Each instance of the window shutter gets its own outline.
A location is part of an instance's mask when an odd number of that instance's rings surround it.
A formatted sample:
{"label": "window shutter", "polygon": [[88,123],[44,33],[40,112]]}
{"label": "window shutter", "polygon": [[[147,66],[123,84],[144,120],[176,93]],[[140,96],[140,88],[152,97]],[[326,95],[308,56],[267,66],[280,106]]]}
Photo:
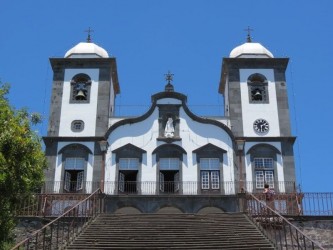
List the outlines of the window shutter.
{"label": "window shutter", "polygon": [[176,174],[175,172],[174,178],[175,192],[178,192],[180,188],[179,177],[179,172],[177,172]]}
{"label": "window shutter", "polygon": [[274,188],[274,176],[273,171],[265,171],[265,181],[269,186],[270,188]]}
{"label": "window shutter", "polygon": [[119,191],[124,192],[125,182],[125,175],[123,173],[119,172],[119,183],[118,187]]}
{"label": "window shutter", "polygon": [[201,171],[201,188],[204,189],[209,189],[209,171]]}
{"label": "window shutter", "polygon": [[212,189],[219,189],[219,171],[211,171],[211,183]]}
{"label": "window shutter", "polygon": [[71,179],[71,174],[69,172],[65,171],[65,177],[64,190],[68,191],[68,192],[70,191]]}
{"label": "window shutter", "polygon": [[84,173],[85,172],[81,171],[79,172],[78,172],[77,176],[76,191],[81,190],[83,189],[83,185]]}
{"label": "window shutter", "polygon": [[160,184],[160,191],[164,192],[164,174],[160,172],[159,178]]}
{"label": "window shutter", "polygon": [[256,188],[264,188],[264,172],[262,171],[256,171]]}

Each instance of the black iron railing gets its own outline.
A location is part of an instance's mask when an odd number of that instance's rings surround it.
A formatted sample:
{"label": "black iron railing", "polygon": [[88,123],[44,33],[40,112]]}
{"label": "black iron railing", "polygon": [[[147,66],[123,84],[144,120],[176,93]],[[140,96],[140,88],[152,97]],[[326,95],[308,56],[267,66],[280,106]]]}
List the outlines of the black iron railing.
{"label": "black iron railing", "polygon": [[[172,194],[197,195],[200,194],[213,193],[225,195],[238,193],[242,191],[250,192],[251,193],[262,192],[263,188],[255,182],[243,181],[227,181],[210,183],[204,183],[197,181],[184,181],[180,182],[176,181],[165,181],[161,182],[157,181],[110,181],[102,183],[103,182],[84,182],[78,186],[76,182],[74,182],[69,185],[62,181],[55,182],[49,181],[44,183],[43,187],[41,190],[42,193],[90,193],[100,187],[106,194],[113,195],[129,194],[150,195],[160,195],[165,193]],[[295,181],[282,181],[280,182],[274,182],[274,189],[276,193],[295,193]]]}
{"label": "black iron railing", "polygon": [[[98,189],[90,195],[84,199],[71,206],[61,215],[40,229],[31,234],[28,238],[17,244],[12,250],[17,249],[62,249],[72,241],[90,221],[103,211],[103,200],[100,189]],[[66,202],[63,198],[62,202]],[[43,203],[40,204],[43,206]]]}
{"label": "black iron railing", "polygon": [[70,209],[78,203],[86,198],[90,196],[90,194],[70,193],[57,194],[49,193],[43,193],[41,194],[36,194],[27,198],[21,200],[21,202],[16,204],[15,215],[18,217],[22,216],[26,217],[29,216],[40,217],[44,217],[48,216],[55,217],[62,215],[66,211]]}
{"label": "black iron railing", "polygon": [[[166,182],[160,187],[160,183],[152,182],[127,182],[122,184],[123,190],[119,190],[119,183],[115,182],[106,182],[105,187],[106,195],[195,195],[224,195],[233,194],[236,186],[232,183],[224,183],[224,189],[198,189],[198,183],[194,182],[185,182],[181,183],[175,182]],[[289,193],[275,193],[274,198],[274,207],[281,215],[291,215],[296,216],[300,215],[323,216],[333,216],[333,193],[305,193],[291,192]],[[40,193],[21,200],[16,207],[16,216],[58,216],[81,200],[89,196],[89,193],[54,193]],[[263,200],[264,198],[262,193],[253,193],[259,200]]]}
{"label": "black iron railing", "polygon": [[273,199],[269,201],[265,200],[265,196],[261,195],[245,194],[245,197],[243,207],[244,211],[249,215],[249,217],[261,230],[275,245],[276,249],[325,249],[317,242],[316,242],[307,236],[299,229],[292,224],[278,212],[275,208],[275,204]]}
{"label": "black iron railing", "polygon": [[[285,194],[277,193],[274,196],[274,200],[272,203],[273,208],[281,214],[283,215],[304,216],[333,216],[333,193],[299,193],[298,192]],[[261,193],[252,193],[256,198],[263,201],[265,200],[265,195]]]}
{"label": "black iron railing", "polygon": [[297,198],[299,202],[300,206],[300,214],[303,215],[310,215],[329,216],[333,216],[333,193],[302,193],[297,195]]}

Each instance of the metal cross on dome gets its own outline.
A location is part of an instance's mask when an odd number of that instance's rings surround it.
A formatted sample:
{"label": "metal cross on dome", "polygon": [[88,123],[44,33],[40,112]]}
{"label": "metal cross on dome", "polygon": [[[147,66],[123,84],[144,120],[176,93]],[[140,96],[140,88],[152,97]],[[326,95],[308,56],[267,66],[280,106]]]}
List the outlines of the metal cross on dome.
{"label": "metal cross on dome", "polygon": [[243,30],[246,31],[247,31],[247,42],[250,42],[248,43],[252,42],[251,33],[251,31],[255,31],[249,27],[251,26],[248,26],[247,29]]}
{"label": "metal cross on dome", "polygon": [[91,41],[91,33],[94,32],[89,26],[88,30],[86,30],[84,31],[88,33],[87,42],[90,43]]}

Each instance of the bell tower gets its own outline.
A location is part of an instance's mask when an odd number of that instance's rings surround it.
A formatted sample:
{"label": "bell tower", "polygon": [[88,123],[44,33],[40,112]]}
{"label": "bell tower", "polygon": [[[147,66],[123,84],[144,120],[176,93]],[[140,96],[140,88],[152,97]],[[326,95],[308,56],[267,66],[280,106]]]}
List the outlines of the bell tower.
{"label": "bell tower", "polygon": [[[50,115],[47,136],[43,138],[46,146],[46,153],[49,165],[49,170],[46,174],[47,180],[53,180],[62,184],[58,187],[55,187],[53,191],[60,192],[70,188],[71,182],[77,182],[74,188],[85,188],[90,189],[93,187],[88,187],[91,183],[101,181],[103,177],[101,167],[92,167],[100,165],[102,154],[99,144],[103,139],[106,132],[109,127],[109,118],[113,116],[116,96],[120,91],[118,80],[116,60],[114,57],[109,57],[108,52],[91,41],[89,29],[88,38],[86,42],[81,42],[66,52],[64,58],[51,58],[50,61],[53,72],[53,80],[51,98]],[[87,187],[82,187],[83,183]]]}
{"label": "bell tower", "polygon": [[225,115],[229,118],[230,126],[238,145],[238,152],[239,156],[238,167],[239,180],[244,183],[239,185],[251,192],[259,191],[266,182],[272,187],[281,191],[290,191],[293,187],[288,187],[288,181],[295,181],[295,173],[293,147],[295,139],[291,134],[286,77],[285,73],[288,65],[288,58],[275,58],[272,53],[259,43],[253,42],[248,34],[247,42],[233,49],[228,58],[223,58],[221,78],[219,88],[219,92],[224,95],[224,101]]}

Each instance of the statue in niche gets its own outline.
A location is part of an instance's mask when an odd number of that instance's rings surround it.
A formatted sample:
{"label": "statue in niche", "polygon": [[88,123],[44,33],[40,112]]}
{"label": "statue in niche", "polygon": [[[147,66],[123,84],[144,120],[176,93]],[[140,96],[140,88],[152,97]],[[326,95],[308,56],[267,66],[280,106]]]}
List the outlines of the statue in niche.
{"label": "statue in niche", "polygon": [[169,117],[165,127],[164,136],[168,138],[170,138],[174,137],[174,132],[173,119],[170,117]]}

